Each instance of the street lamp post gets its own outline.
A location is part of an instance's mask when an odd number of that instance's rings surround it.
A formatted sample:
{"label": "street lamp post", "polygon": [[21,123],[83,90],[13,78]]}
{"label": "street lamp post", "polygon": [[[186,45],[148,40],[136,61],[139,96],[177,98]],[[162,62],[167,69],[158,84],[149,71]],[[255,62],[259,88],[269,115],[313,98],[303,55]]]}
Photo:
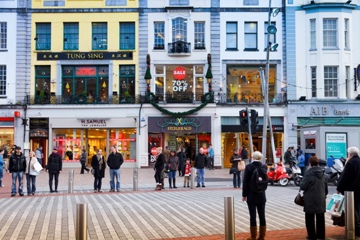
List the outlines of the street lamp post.
{"label": "street lamp post", "polygon": [[151,77],[150,68],[150,54],[147,54],[146,60],[147,66],[146,72],[144,78],[146,80],[147,88],[146,95],[149,95],[150,91],[150,86],[152,75]]}

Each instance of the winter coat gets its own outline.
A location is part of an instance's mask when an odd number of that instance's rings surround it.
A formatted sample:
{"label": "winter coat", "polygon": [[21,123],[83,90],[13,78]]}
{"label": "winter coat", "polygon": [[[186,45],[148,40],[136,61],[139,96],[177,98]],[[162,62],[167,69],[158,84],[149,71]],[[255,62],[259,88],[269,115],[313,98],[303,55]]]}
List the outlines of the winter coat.
{"label": "winter coat", "polygon": [[164,150],[164,153],[163,151],[165,161],[169,161],[168,160],[170,156],[170,150]]}
{"label": "winter coat", "polygon": [[189,163],[190,164],[185,164],[185,171],[184,175],[186,176],[190,176],[191,174],[191,164]]}
{"label": "winter coat", "polygon": [[165,160],[164,153],[163,155],[162,153],[158,155],[154,168],[154,169],[158,171],[162,171],[164,168]]}
{"label": "winter coat", "polygon": [[178,170],[182,170],[184,168],[186,157],[185,153],[181,151],[182,152],[179,152],[175,155],[177,156],[179,161]]}
{"label": "winter coat", "polygon": [[100,162],[97,155],[94,155],[92,158],[92,160],[91,165],[94,170],[94,177],[97,178],[104,178],[105,176],[105,170],[106,166],[104,156],[101,156],[103,163],[101,165],[101,170],[100,167]]}
{"label": "winter coat", "polygon": [[204,169],[207,164],[207,158],[205,154],[199,154],[201,153],[197,154],[195,158],[194,167],[198,169]]}
{"label": "winter coat", "polygon": [[34,169],[34,164],[38,162],[37,158],[35,157],[30,158],[32,159],[28,158],[26,160],[26,168],[25,173],[28,174],[33,175],[31,176],[36,176],[40,173],[37,173]]}
{"label": "winter coat", "polygon": [[340,177],[339,182],[337,187],[337,191],[342,192],[340,193],[344,194],[344,191],[354,191],[354,202],[359,204],[360,200],[360,157],[358,156],[354,156],[349,160],[348,160]]}
{"label": "winter coat", "polygon": [[[230,159],[230,163],[232,163],[232,168],[234,168],[239,169],[237,168],[238,164],[239,160],[240,160],[240,156],[237,154],[233,154]],[[238,160],[235,160],[236,159]]]}
{"label": "winter coat", "polygon": [[4,169],[3,168],[3,165],[6,163],[3,161],[3,157],[0,153],[0,170]]}
{"label": "winter coat", "polygon": [[80,163],[86,163],[86,157],[87,159],[86,154],[86,152],[84,152],[81,154]]}
{"label": "winter coat", "polygon": [[62,172],[62,159],[59,153],[53,153],[55,152],[51,153],[48,159],[48,163],[46,167],[46,170],[51,174],[58,174],[61,170]]}
{"label": "winter coat", "polygon": [[286,151],[284,154],[284,162],[291,162],[292,158],[292,155],[290,151]]}
{"label": "winter coat", "polygon": [[9,161],[9,167],[8,169],[10,173],[15,172],[24,172],[26,169],[26,161],[25,157],[21,152],[19,156],[15,153],[11,155]]}
{"label": "winter coat", "polygon": [[246,160],[249,159],[248,154],[248,152],[244,147],[241,151],[240,155],[242,160]]}
{"label": "winter coat", "polygon": [[306,171],[303,179],[299,188],[304,191],[304,212],[309,213],[325,213],[326,209],[326,196],[328,193],[328,189],[327,182],[325,178],[324,169],[318,166],[315,166],[310,168]]}
{"label": "winter coat", "polygon": [[177,171],[178,169],[179,164],[179,160],[177,156],[176,155],[174,156],[170,156],[167,163],[169,164],[169,170],[172,171]]}
{"label": "winter coat", "polygon": [[120,153],[116,152],[115,154],[113,153],[112,153],[108,156],[107,163],[107,164],[110,168],[111,169],[119,169],[123,163],[124,162],[123,157]]}
{"label": "winter coat", "polygon": [[303,154],[302,154],[298,156],[298,166],[301,167],[305,167],[305,158]]}
{"label": "winter coat", "polygon": [[265,169],[263,170],[267,171],[267,166],[261,162],[259,161],[255,161],[253,160],[251,164],[246,165],[244,172],[242,196],[247,198],[247,203],[256,205],[265,203],[266,201],[266,196],[265,191],[263,192],[256,192],[251,190],[251,178],[253,173],[255,169],[259,167]]}

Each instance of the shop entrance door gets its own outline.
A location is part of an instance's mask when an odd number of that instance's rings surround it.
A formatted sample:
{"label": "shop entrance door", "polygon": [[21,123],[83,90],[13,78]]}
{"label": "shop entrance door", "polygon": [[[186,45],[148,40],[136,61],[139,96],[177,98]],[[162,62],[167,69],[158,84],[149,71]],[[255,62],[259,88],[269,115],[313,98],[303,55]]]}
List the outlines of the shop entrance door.
{"label": "shop entrance door", "polygon": [[106,149],[107,129],[88,129],[86,138],[87,140],[87,146],[88,152],[87,150],[88,156],[88,163],[91,164],[92,157],[96,154],[98,149],[101,149],[104,157],[106,158],[108,154],[108,149]]}
{"label": "shop entrance door", "polygon": [[42,161],[42,166],[45,166],[47,163],[47,155],[48,157],[49,153],[47,153],[48,140],[44,138],[34,138],[30,140],[31,146],[31,151],[32,149],[35,152],[41,145],[42,147],[43,156]]}

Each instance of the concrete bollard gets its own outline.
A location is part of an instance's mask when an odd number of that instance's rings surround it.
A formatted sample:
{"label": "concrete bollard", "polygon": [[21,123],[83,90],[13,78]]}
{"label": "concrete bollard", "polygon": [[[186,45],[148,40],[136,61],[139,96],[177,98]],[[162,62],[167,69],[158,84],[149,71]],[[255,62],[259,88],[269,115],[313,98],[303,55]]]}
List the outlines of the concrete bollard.
{"label": "concrete bollard", "polygon": [[85,203],[80,203],[82,204],[77,204],[76,215],[76,240],[87,240],[88,217],[88,213],[87,204]]}
{"label": "concrete bollard", "polygon": [[137,191],[138,189],[138,167],[135,167],[133,170],[133,191]]}
{"label": "concrete bollard", "polygon": [[190,184],[190,188],[193,189],[195,186],[196,168],[192,167],[191,170]]}
{"label": "concrete bollard", "polygon": [[345,191],[345,238],[348,240],[354,240],[355,238],[355,229],[354,202],[354,192],[352,191]]}
{"label": "concrete bollard", "polygon": [[69,174],[68,190],[68,193],[73,193],[74,176],[74,170],[72,169],[70,169]]}
{"label": "concrete bollard", "polygon": [[234,240],[235,238],[235,226],[234,207],[234,197],[224,197],[224,209],[225,227],[225,240]]}

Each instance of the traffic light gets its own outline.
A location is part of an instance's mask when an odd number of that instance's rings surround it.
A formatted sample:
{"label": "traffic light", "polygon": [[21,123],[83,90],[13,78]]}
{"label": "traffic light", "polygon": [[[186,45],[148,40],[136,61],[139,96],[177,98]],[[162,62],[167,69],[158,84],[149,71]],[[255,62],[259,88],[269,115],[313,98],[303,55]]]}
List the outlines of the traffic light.
{"label": "traffic light", "polygon": [[242,110],[239,112],[240,118],[240,125],[246,127],[248,126],[248,119],[247,112],[246,110]]}
{"label": "traffic light", "polygon": [[257,130],[257,126],[259,122],[258,117],[258,112],[256,110],[252,109],[251,110],[251,117],[250,115],[251,123],[251,127],[252,133],[256,133],[257,132],[256,128]]}

